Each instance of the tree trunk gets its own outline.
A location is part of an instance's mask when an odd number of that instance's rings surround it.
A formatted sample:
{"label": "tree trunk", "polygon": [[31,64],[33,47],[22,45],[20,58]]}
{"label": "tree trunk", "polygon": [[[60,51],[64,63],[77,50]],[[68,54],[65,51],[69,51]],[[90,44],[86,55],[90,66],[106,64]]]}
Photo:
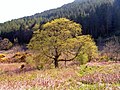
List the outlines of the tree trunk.
{"label": "tree trunk", "polygon": [[58,59],[56,58],[55,57],[54,62],[55,68],[56,68],[60,67],[58,65]]}

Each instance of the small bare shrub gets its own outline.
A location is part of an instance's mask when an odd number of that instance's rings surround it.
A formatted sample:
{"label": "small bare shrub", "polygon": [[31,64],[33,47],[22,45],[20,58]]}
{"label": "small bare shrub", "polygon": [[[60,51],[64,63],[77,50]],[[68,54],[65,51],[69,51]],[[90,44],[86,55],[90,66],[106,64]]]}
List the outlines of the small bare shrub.
{"label": "small bare shrub", "polygon": [[107,41],[102,51],[102,54],[104,54],[109,57],[109,60],[118,61],[120,61],[120,43],[118,39],[119,38],[114,37],[110,40],[108,40],[108,43]]}
{"label": "small bare shrub", "polygon": [[2,40],[0,40],[0,50],[6,50],[10,49],[13,45],[9,40],[10,39],[5,38]]}

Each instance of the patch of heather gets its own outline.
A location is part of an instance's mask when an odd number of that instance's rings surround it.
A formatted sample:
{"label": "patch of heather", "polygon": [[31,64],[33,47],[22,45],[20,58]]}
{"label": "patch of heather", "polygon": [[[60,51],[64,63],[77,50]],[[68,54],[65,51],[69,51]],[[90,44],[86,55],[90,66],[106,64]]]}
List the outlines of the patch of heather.
{"label": "patch of heather", "polygon": [[105,73],[96,73],[92,74],[89,74],[82,77],[81,77],[80,81],[87,84],[94,84],[99,82],[102,83],[112,83],[110,84],[115,83],[120,83],[120,73],[104,74]]}
{"label": "patch of heather", "polygon": [[[5,73],[0,74],[0,90],[120,90],[120,66],[118,63],[102,65],[100,64],[99,66],[93,63],[92,64],[94,65],[89,65],[73,66],[65,68],[52,69],[38,70],[37,70],[33,68],[27,68],[21,69],[15,66],[14,69],[7,69],[8,70],[7,72],[3,71],[6,70],[6,69],[2,69],[3,68],[2,66],[1,71],[0,72],[4,72]],[[6,68],[6,65],[5,66]]]}
{"label": "patch of heather", "polygon": [[84,67],[85,68],[81,69],[82,74],[80,80],[81,82],[91,84],[96,83],[100,83],[98,82],[103,83],[112,83],[110,84],[115,83],[120,83],[120,64],[116,63],[115,65],[115,63],[103,65],[101,65],[101,62],[99,66],[98,65],[98,64],[94,66],[89,64],[89,66],[85,67],[87,66],[83,66],[80,68]]}
{"label": "patch of heather", "polygon": [[18,81],[11,81],[7,80],[9,81],[4,81],[0,82],[0,90],[22,90],[31,89],[32,87],[47,88],[52,88],[56,87],[56,88],[64,81],[60,80],[53,80],[50,78],[37,78],[33,80]]}

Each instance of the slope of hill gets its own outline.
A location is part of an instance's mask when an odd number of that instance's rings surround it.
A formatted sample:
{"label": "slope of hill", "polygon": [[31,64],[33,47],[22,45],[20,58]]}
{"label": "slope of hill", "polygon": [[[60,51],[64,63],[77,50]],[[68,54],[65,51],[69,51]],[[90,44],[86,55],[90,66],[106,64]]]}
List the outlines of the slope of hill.
{"label": "slope of hill", "polygon": [[[24,43],[29,42],[29,40],[31,37],[33,30],[40,28],[40,26],[48,21],[52,20],[52,19],[64,17],[79,23],[83,26],[83,34],[91,34],[94,38],[103,37],[108,37],[114,35],[120,36],[120,1],[118,0],[75,0],[74,2],[64,5],[63,6],[59,8],[46,11],[42,12],[43,13],[38,13],[32,16],[25,17],[0,24],[0,36],[9,38],[12,42],[14,42],[14,38],[18,38],[18,41]],[[28,39],[27,40],[23,40],[26,38],[26,34],[28,37]],[[19,35],[22,35],[22,40],[21,37],[21,36]],[[23,33],[21,34],[19,33]]]}

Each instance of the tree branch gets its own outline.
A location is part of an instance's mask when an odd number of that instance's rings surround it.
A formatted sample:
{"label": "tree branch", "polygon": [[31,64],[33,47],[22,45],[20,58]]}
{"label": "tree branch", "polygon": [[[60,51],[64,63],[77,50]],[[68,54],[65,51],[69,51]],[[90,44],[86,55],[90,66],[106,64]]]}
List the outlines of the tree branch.
{"label": "tree branch", "polygon": [[57,61],[72,61],[72,59],[67,60],[63,59],[61,59]]}
{"label": "tree branch", "polygon": [[57,60],[60,61],[71,61],[75,59],[78,55],[80,51],[81,47],[82,46],[80,46],[77,51],[74,57],[70,59],[67,60],[63,59]]}
{"label": "tree branch", "polygon": [[48,57],[52,59],[54,59],[54,56],[51,56],[47,55],[43,49],[42,47],[43,54]]}

